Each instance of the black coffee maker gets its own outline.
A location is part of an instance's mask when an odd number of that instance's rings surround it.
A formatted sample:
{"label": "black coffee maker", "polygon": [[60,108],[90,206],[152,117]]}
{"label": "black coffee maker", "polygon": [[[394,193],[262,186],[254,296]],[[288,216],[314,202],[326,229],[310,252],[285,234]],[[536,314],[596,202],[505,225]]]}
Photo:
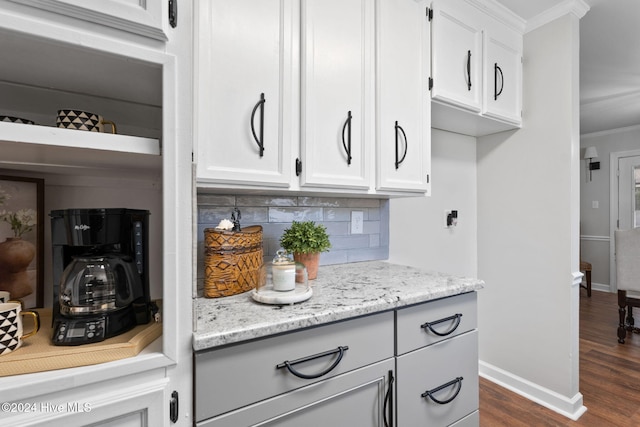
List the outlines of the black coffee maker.
{"label": "black coffee maker", "polygon": [[125,332],[140,324],[147,324],[151,318],[152,305],[149,294],[148,253],[148,211],[116,208],[102,209],[77,209],[55,210],[50,212],[53,256],[53,299],[52,342],[56,345],[77,345],[101,341]]}

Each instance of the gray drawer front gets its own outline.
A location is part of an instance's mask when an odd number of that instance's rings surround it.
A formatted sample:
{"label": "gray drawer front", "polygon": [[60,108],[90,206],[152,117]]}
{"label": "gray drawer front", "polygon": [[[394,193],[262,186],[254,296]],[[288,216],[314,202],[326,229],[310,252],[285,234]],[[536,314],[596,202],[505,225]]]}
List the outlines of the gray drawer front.
{"label": "gray drawer front", "polygon": [[[468,293],[433,301],[418,305],[398,310],[397,315],[397,354],[400,355],[414,350],[477,328],[477,292]],[[428,328],[421,328],[422,324],[435,322],[452,317],[452,319],[437,323],[430,327],[438,333],[447,333],[453,330],[451,334],[444,336],[439,336]],[[454,329],[459,319],[459,325]],[[456,319],[455,315],[462,315]]]}
{"label": "gray drawer front", "polygon": [[[393,356],[393,311],[378,314],[235,345],[215,350],[195,353],[195,403],[196,421],[200,421],[249,404],[301,387],[308,385]],[[329,373],[317,379],[304,379],[296,377],[285,368],[277,370],[276,366],[286,361],[291,361],[335,349],[341,346],[348,346],[340,363]],[[336,359],[336,354],[295,365],[295,369],[305,374],[314,374],[326,370]]]}
{"label": "gray drawer front", "polygon": [[[398,425],[403,427],[433,425],[438,426],[447,426],[478,409],[479,404],[478,357],[477,330],[435,344],[398,357],[397,362],[397,403]],[[425,392],[454,381],[457,377],[462,377],[461,381],[433,394],[436,399],[442,401],[452,398],[460,385],[460,391],[450,403],[438,404],[429,398],[420,396]]]}
{"label": "gray drawer front", "polygon": [[383,361],[301,388],[280,395],[198,423],[196,427],[232,427],[262,425],[260,426],[297,427],[303,426],[311,427],[319,425],[332,427],[345,426],[351,427],[382,426],[384,414],[386,396],[389,385],[389,371],[395,370],[395,359],[390,358]]}

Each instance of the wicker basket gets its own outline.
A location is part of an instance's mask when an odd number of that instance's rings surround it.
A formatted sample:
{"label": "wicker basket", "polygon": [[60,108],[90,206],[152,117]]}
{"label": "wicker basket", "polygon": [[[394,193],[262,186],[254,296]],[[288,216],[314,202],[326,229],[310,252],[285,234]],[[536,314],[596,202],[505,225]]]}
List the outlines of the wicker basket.
{"label": "wicker basket", "polygon": [[205,252],[204,265],[205,269],[204,290],[204,296],[210,298],[229,296],[245,292],[256,288],[259,284],[263,262],[262,235],[262,226],[249,226],[238,232],[221,230],[213,228],[204,229],[205,239]]}

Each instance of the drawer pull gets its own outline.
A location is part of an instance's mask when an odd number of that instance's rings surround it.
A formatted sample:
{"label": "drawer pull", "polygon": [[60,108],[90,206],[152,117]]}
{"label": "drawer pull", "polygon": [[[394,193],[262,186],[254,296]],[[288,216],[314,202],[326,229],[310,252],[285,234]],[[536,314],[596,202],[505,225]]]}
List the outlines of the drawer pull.
{"label": "drawer pull", "polygon": [[[453,333],[457,329],[460,324],[461,319],[462,315],[461,313],[456,313],[458,314],[441,319],[431,322],[427,322],[421,325],[421,328],[425,329],[429,329],[434,334],[441,337],[449,335]],[[455,323],[451,329],[446,332],[439,332],[435,330],[432,326],[445,322],[450,321],[455,319]]]}
{"label": "drawer pull", "polygon": [[[447,383],[433,389],[425,391],[421,396],[422,398],[428,397],[434,402],[442,405],[447,404],[453,401],[458,395],[461,390],[463,377],[457,377],[457,378]],[[452,386],[457,384],[457,389],[454,395],[448,399],[441,401],[436,398],[432,395],[444,389]]]}
{"label": "drawer pull", "polygon": [[[300,378],[307,379],[315,379],[324,376],[333,370],[340,362],[343,357],[345,351],[348,350],[348,346],[340,346],[336,349],[327,351],[313,355],[291,361],[285,361],[275,367],[278,369],[287,368],[292,374]],[[322,372],[315,374],[304,374],[295,370],[292,366],[298,364],[335,354],[338,353],[338,356],[332,365]]]}
{"label": "drawer pull", "polygon": [[[383,412],[383,419],[385,427],[393,427],[393,416],[394,412],[393,407],[393,385],[395,381],[392,369],[388,372],[389,376],[389,383],[387,392],[385,396]],[[387,418],[387,414],[390,416]]]}

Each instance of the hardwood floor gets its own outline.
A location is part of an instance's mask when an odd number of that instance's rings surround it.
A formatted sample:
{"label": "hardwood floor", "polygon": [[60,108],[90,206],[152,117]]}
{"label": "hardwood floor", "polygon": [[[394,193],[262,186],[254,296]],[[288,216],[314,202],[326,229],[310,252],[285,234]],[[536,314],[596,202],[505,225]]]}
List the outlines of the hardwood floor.
{"label": "hardwood floor", "polygon": [[[580,391],[583,395],[583,403],[589,410],[577,421],[571,420],[480,377],[480,427],[575,426],[614,427],[629,427],[640,426],[640,334],[627,334],[626,344],[618,344],[616,332],[618,323],[616,294],[594,291],[590,299],[583,290],[580,301]],[[636,309],[636,324],[640,323],[640,310]]]}

